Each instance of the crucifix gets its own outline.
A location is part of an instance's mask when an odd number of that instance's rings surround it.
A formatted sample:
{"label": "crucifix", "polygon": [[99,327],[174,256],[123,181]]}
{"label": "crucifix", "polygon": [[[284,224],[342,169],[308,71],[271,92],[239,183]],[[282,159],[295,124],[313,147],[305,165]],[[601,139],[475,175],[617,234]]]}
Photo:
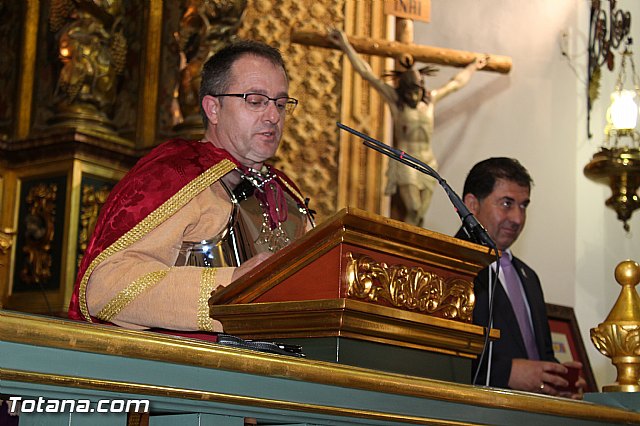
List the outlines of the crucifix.
{"label": "crucifix", "polygon": [[[437,163],[431,147],[435,102],[466,85],[473,73],[478,70],[508,73],[511,68],[511,59],[504,56],[492,55],[413,44],[413,20],[404,16],[396,18],[396,41],[347,36],[339,30],[331,29],[327,32],[307,31],[292,31],[291,42],[319,47],[339,49],[345,53],[356,71],[373,86],[389,107],[393,119],[394,133],[394,144],[397,148],[415,156],[436,169]],[[386,195],[393,195],[392,204],[401,204],[395,209],[399,218],[410,224],[421,226],[430,203],[435,180],[403,165],[391,161],[387,174]],[[413,66],[416,61],[464,68],[442,87],[429,91],[424,86],[422,77],[434,71],[434,67],[428,66],[418,70]],[[397,84],[393,86],[385,82],[382,77],[374,75],[369,65],[357,53],[396,58],[396,69],[388,75],[396,78]]]}

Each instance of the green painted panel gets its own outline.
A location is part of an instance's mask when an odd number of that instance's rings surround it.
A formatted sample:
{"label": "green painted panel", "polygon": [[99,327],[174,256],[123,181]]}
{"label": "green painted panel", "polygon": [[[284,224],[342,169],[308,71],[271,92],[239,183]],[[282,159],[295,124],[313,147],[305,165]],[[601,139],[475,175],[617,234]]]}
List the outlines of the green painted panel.
{"label": "green painted panel", "polygon": [[203,414],[199,413],[197,414],[178,414],[170,415],[150,416],[149,421],[149,426],[173,426],[177,425],[184,426],[244,426],[244,417],[234,417],[217,415]]}
{"label": "green painted panel", "polygon": [[37,413],[22,413],[19,417],[19,426],[114,426],[118,425],[127,426],[127,413],[102,413],[98,414],[86,413]]}
{"label": "green painted panel", "polygon": [[[51,398],[82,398],[89,394],[93,398],[150,398],[152,413],[200,413],[257,418],[261,423],[304,423],[324,425],[340,425],[355,424],[386,425],[399,424],[395,421],[383,420],[389,416],[412,416],[419,419],[452,420],[463,422],[503,425],[536,426],[540,424],[566,426],[599,425],[603,422],[518,411],[473,405],[473,401],[462,403],[321,384],[292,379],[248,374],[162,362],[120,357],[116,355],[105,355],[0,342],[0,356],[3,368],[47,372],[47,373],[151,384],[158,386],[206,391],[222,395],[255,398],[283,403],[284,409],[266,407],[262,404],[248,403],[244,400],[234,403],[229,400],[210,400],[175,398],[153,395],[115,393],[32,383],[0,382],[0,393],[19,395],[45,395]],[[384,382],[386,373],[380,373],[380,381]],[[285,403],[296,402],[299,409]]]}
{"label": "green painted panel", "polygon": [[280,342],[301,345],[305,354],[310,359],[333,362],[365,368],[434,379],[466,384],[471,384],[471,360],[450,355],[436,353],[415,349],[339,337],[326,337],[328,338],[284,339],[276,339]]}

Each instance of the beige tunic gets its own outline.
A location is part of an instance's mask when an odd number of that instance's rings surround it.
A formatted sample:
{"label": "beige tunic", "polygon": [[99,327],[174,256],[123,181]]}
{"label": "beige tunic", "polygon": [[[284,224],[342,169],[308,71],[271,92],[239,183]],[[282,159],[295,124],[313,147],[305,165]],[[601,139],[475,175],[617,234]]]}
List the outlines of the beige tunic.
{"label": "beige tunic", "polygon": [[[177,330],[204,330],[222,331],[221,323],[208,318],[208,296],[213,288],[230,284],[234,267],[216,268],[214,280],[203,280],[203,268],[189,266],[173,268],[183,241],[199,241],[213,238],[227,225],[232,209],[232,205],[227,194],[220,183],[216,183],[199,194],[174,215],[129,247],[113,255],[98,265],[89,278],[87,289],[87,302],[90,314],[95,316],[124,289],[147,274],[168,270],[165,277],[137,296],[109,321],[131,329],[162,328]],[[208,323],[203,327],[203,320]]]}

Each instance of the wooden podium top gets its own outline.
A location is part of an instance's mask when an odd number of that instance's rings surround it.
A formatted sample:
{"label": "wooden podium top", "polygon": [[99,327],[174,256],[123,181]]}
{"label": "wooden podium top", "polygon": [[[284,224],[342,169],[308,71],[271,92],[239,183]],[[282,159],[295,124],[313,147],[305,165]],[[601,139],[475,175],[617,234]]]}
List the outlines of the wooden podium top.
{"label": "wooden podium top", "polygon": [[441,314],[442,317],[469,322],[474,302],[472,281],[476,274],[493,260],[488,248],[354,208],[345,208],[266,261],[255,269],[226,287],[214,290],[208,305],[232,304],[346,298],[355,299],[406,310],[428,312],[429,308],[419,303],[434,303],[435,292],[442,294],[447,289],[465,293],[468,300],[464,304],[465,313]]}
{"label": "wooden podium top", "polygon": [[[338,339],[345,338],[411,350],[415,349],[456,358],[473,359],[481,352],[484,341],[484,328],[471,324],[474,305],[473,280],[478,272],[493,260],[487,248],[353,208],[342,210],[266,261],[257,268],[226,287],[213,292],[209,301],[210,316],[223,324],[225,332],[252,339],[316,339],[313,347]],[[490,339],[499,338],[499,330],[491,330]]]}
{"label": "wooden podium top", "polygon": [[[473,280],[478,271],[491,262],[492,258],[484,247],[352,208],[343,210],[270,258],[258,268],[226,287],[214,292],[209,302],[209,315],[222,323],[225,332],[252,339],[315,339],[311,349],[322,346],[315,356],[325,352],[333,354],[341,345],[332,339],[348,338],[352,341],[382,344],[386,348],[402,348],[402,355],[395,354],[394,358],[410,357],[415,349],[422,351],[421,360],[433,355],[433,362],[443,362],[436,354],[445,355],[443,367],[451,363],[450,358],[473,360],[482,351],[485,329],[471,323],[475,303]],[[364,361],[361,355],[343,354],[343,358],[360,367]],[[500,332],[491,329],[490,338],[497,339]]]}

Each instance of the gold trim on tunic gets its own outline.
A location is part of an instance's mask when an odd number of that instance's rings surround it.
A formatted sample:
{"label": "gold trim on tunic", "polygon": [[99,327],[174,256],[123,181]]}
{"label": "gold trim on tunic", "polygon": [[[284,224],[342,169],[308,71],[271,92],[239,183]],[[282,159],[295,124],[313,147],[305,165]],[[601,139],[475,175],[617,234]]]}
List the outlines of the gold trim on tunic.
{"label": "gold trim on tunic", "polygon": [[102,262],[114,254],[132,245],[173,215],[201,192],[217,181],[236,167],[234,163],[228,159],[224,159],[217,164],[213,166],[191,181],[122,236],[99,254],[91,263],[85,272],[79,286],[79,304],[82,315],[89,322],[93,322],[88,309],[86,298],[86,290],[89,278],[94,269]]}
{"label": "gold trim on tunic", "polygon": [[217,268],[203,268],[201,279],[200,292],[198,302],[198,329],[203,331],[214,332],[212,322],[209,313],[209,301],[210,295],[216,283],[216,276]]}
{"label": "gold trim on tunic", "polygon": [[170,270],[166,269],[167,270],[156,271],[146,274],[134,281],[118,293],[116,297],[106,304],[100,312],[96,316],[101,320],[109,322],[117,315],[131,302],[144,291],[154,286],[164,278]]}

